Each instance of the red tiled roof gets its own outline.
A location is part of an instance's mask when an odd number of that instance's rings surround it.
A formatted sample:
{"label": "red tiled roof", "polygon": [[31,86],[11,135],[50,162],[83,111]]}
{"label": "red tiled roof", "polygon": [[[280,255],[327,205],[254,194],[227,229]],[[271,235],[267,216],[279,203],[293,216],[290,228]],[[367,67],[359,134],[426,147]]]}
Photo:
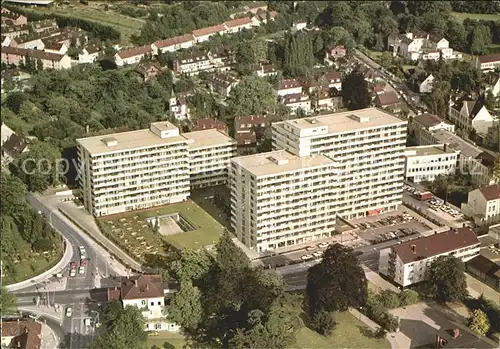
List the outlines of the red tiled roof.
{"label": "red tiled roof", "polygon": [[173,37],[168,39],[155,41],[154,44],[157,48],[162,48],[184,43],[194,40],[194,36],[191,34],[187,34],[181,36]]}
{"label": "red tiled roof", "polygon": [[213,118],[204,118],[196,121],[194,125],[193,130],[194,131],[209,129],[216,129],[221,130],[225,132],[227,129],[227,125],[221,121],[217,119]]}
{"label": "red tiled roof", "polygon": [[244,25],[249,24],[251,23],[251,19],[248,17],[243,17],[245,18],[240,18],[234,19],[230,21],[225,22],[226,27],[230,28]]}
{"label": "red tiled roof", "polygon": [[2,321],[0,325],[0,331],[3,337],[14,337],[11,342],[9,347],[15,348],[34,349],[40,349],[41,345],[41,338],[42,332],[41,324],[33,321],[27,321],[21,320],[17,321]]}
{"label": "red tiled roof", "polygon": [[376,96],[381,107],[382,106],[387,106],[399,103],[399,99],[396,93],[394,92],[387,92]]}
{"label": "red tiled roof", "polygon": [[479,189],[482,194],[487,201],[490,201],[500,199],[500,187],[498,184],[494,184],[489,186],[485,187]]}
{"label": "red tiled roof", "polygon": [[438,125],[444,122],[441,118],[433,114],[428,113],[424,113],[414,117],[414,120],[426,127],[430,127]]}
{"label": "red tiled roof", "polygon": [[392,247],[395,252],[405,264],[439,255],[459,249],[479,244],[481,244],[474,232],[468,227],[454,229],[441,233],[432,235],[418,239],[408,241]]}
{"label": "red tiled roof", "polygon": [[123,59],[132,57],[149,53],[152,53],[152,50],[151,45],[143,45],[145,46],[136,47],[124,50],[118,52],[118,56]]}
{"label": "red tiled roof", "polygon": [[235,139],[237,143],[238,146],[251,145],[252,145],[256,144],[257,140],[256,133],[252,130],[248,132],[244,132],[236,133],[235,135]]}
{"label": "red tiled roof", "polygon": [[340,72],[336,71],[332,71],[324,74],[324,77],[330,81],[330,82],[339,80],[341,79],[341,75]]}
{"label": "red tiled roof", "polygon": [[223,24],[219,24],[219,25],[212,26],[195,30],[193,30],[192,34],[196,37],[204,36],[205,35],[216,33],[227,30]]}
{"label": "red tiled roof", "polygon": [[300,82],[296,79],[283,79],[277,83],[277,89],[280,90],[293,88],[300,87],[302,86]]}
{"label": "red tiled roof", "polygon": [[497,54],[493,54],[480,56],[478,58],[481,63],[488,63],[493,62],[500,61],[500,53],[495,53]]}
{"label": "red tiled roof", "polygon": [[21,56],[25,56],[29,55],[30,57],[39,58],[43,60],[59,61],[66,55],[49,52],[38,50],[27,49],[16,47],[2,47],[2,54],[4,53],[8,54]]}
{"label": "red tiled roof", "polygon": [[161,275],[139,275],[137,276],[126,277],[122,278],[121,287],[121,299],[138,299],[149,298],[162,297],[164,296],[163,283]]}
{"label": "red tiled roof", "polygon": [[251,126],[265,124],[267,121],[267,116],[263,115],[249,115],[247,116],[243,116],[235,117],[234,123],[236,132],[241,129],[249,129],[245,126],[247,125],[253,125]]}

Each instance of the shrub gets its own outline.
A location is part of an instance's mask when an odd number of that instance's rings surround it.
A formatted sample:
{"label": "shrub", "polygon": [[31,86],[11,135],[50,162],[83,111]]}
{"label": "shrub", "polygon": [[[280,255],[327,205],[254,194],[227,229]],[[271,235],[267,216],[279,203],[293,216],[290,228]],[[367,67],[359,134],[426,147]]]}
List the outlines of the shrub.
{"label": "shrub", "polygon": [[400,306],[406,306],[418,303],[420,299],[419,298],[419,294],[416,292],[412,290],[404,290],[399,294]]}
{"label": "shrub", "polygon": [[481,310],[477,309],[473,311],[469,320],[469,328],[473,331],[477,333],[477,334],[484,335],[488,332],[490,328],[490,324],[487,316],[486,313]]}
{"label": "shrub", "polygon": [[378,296],[378,298],[383,306],[384,308],[391,309],[396,308],[400,306],[400,299],[397,293],[394,292],[389,290],[383,290]]}
{"label": "shrub", "polygon": [[320,310],[313,315],[312,324],[313,328],[320,334],[324,336],[329,336],[332,332],[336,325],[336,323],[332,312],[329,312],[324,310]]}

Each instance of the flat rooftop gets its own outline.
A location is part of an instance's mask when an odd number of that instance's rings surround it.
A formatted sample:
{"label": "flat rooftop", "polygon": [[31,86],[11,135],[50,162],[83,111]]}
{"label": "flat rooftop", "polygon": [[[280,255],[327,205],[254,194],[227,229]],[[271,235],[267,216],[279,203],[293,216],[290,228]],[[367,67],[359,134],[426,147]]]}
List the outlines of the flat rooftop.
{"label": "flat rooftop", "polygon": [[448,153],[453,153],[456,151],[448,148],[445,152],[442,146],[436,145],[431,145],[429,146],[423,146],[407,147],[405,151],[405,156],[409,157],[416,156],[436,155]]}
{"label": "flat rooftop", "polygon": [[[189,148],[196,148],[209,147],[221,144],[227,144],[236,142],[232,138],[221,132],[214,129],[203,130],[182,134],[178,136],[174,136],[161,138],[149,129],[143,129],[141,130],[110,134],[84,138],[77,139],[77,144],[79,144],[91,154],[96,155],[135,149],[146,148],[161,145],[184,142],[188,144]],[[163,122],[161,123],[152,123],[152,125],[160,129],[160,131],[173,131],[178,128],[168,123]]]}
{"label": "flat rooftop", "polygon": [[438,130],[431,133],[440,143],[444,144],[448,144],[452,149],[460,151],[463,155],[467,157],[471,157],[475,158],[476,157],[483,152],[480,148],[468,142],[455,134],[445,130]]}
{"label": "flat rooftop", "polygon": [[358,110],[305,118],[299,119],[289,120],[282,122],[288,124],[295,128],[302,129],[309,129],[324,126],[328,126],[328,133],[336,133],[376,127],[381,126],[401,124],[406,124],[407,122],[396,117],[386,112],[376,108],[367,108]]}
{"label": "flat rooftop", "polygon": [[333,160],[323,155],[315,155],[307,157],[299,157],[285,150],[280,150],[269,152],[232,158],[232,161],[238,164],[245,169],[256,176],[266,176],[270,175],[303,170],[305,169],[334,164]]}
{"label": "flat rooftop", "polygon": [[235,140],[224,133],[216,129],[209,129],[205,130],[197,131],[187,133],[183,133],[181,136],[188,140],[188,144],[190,149],[218,146],[219,145],[236,144]]}

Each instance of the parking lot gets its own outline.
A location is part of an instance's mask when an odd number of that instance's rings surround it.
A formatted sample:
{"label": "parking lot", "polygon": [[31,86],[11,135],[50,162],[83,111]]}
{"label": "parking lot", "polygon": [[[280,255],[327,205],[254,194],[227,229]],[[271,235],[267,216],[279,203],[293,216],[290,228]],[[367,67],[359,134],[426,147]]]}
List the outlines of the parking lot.
{"label": "parking lot", "polygon": [[[459,209],[448,203],[446,203],[441,199],[435,196],[433,196],[430,200],[426,201],[430,208],[438,212],[441,211],[447,213],[451,219],[458,219],[463,218],[463,214],[461,213]],[[409,194],[413,195],[417,195],[420,191],[418,189],[412,186],[405,184],[404,188]]]}

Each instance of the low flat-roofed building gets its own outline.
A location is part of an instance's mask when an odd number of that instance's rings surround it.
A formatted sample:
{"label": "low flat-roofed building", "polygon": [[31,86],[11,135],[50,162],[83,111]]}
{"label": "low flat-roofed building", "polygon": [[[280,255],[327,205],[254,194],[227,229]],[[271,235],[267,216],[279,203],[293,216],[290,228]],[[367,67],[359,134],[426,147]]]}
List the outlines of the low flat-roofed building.
{"label": "low flat-roofed building", "polygon": [[474,232],[468,227],[463,227],[445,232],[415,239],[395,245],[380,251],[379,266],[379,272],[385,275],[391,280],[404,287],[420,282],[425,280],[426,270],[438,257],[451,255],[465,262],[479,255],[480,249],[480,242]]}
{"label": "low flat-roofed building", "polygon": [[206,130],[192,132],[181,134],[188,141],[189,151],[190,188],[199,188],[227,184],[228,180],[228,170],[230,163],[230,159],[236,156],[236,141],[224,133],[216,129],[210,129]]}
{"label": "low flat-roofed building", "polygon": [[233,158],[231,162],[230,177],[231,199],[231,224],[238,238],[249,248],[258,252],[273,250],[330,236],[335,232],[334,194],[335,164],[330,158],[320,155],[300,157],[283,150]]}
{"label": "low flat-roofed building", "polygon": [[405,177],[406,179],[416,183],[423,181],[432,181],[439,175],[443,175],[454,174],[458,160],[459,152],[451,149],[445,144],[436,145],[407,147],[405,151]]}
{"label": "low flat-roofed building", "polygon": [[[213,182],[223,181],[220,168],[229,166],[228,155],[232,154],[235,142],[222,133],[216,137],[211,129],[181,136],[177,127],[166,121],[152,123],[148,129],[77,139],[81,191],[86,209],[96,217],[179,202],[186,200],[190,193],[190,176],[194,176],[196,185],[208,186]],[[191,155],[204,157],[210,161],[191,170]],[[220,149],[217,142],[221,142]],[[214,180],[205,180],[210,177]]]}
{"label": "low flat-roofed building", "polygon": [[482,255],[479,255],[466,263],[466,270],[472,275],[492,288],[499,292],[500,292],[500,265]]}

